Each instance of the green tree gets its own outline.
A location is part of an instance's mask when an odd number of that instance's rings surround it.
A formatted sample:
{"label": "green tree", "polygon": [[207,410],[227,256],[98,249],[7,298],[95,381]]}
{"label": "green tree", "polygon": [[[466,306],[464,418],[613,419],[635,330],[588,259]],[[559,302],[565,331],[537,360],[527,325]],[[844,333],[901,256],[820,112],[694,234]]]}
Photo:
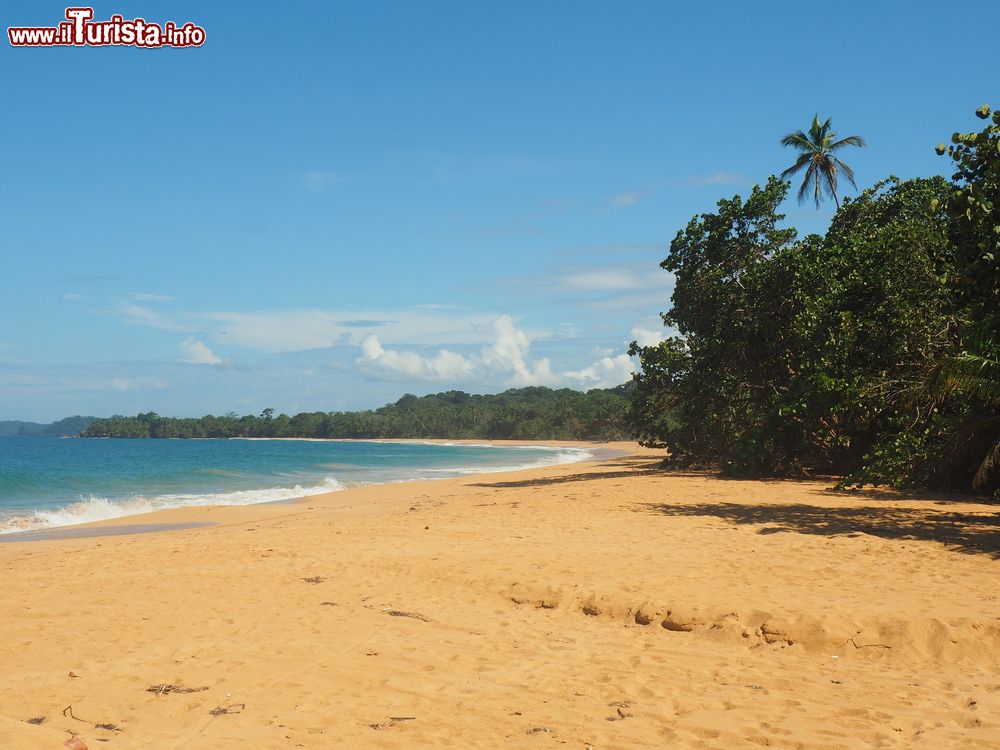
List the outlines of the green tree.
{"label": "green tree", "polygon": [[837,134],[831,131],[831,118],[822,123],[816,113],[808,133],[798,130],[784,136],[780,141],[784,146],[797,149],[801,153],[793,165],[781,173],[780,178],[785,179],[806,168],[802,183],[798,192],[798,202],[803,203],[812,188],[816,208],[818,209],[824,192],[833,198],[839,209],[840,202],[837,196],[838,182],[838,173],[842,172],[851,184],[856,187],[853,170],[836,156],[836,152],[848,146],[865,147],[865,141],[860,135],[853,135],[837,140]]}
{"label": "green tree", "polygon": [[196,419],[164,418],[154,414],[94,420],[82,434],[94,437],[221,437],[424,438],[615,439],[629,434],[627,417],[631,384],[609,389],[597,389],[584,393],[567,389],[532,388],[514,389],[497,395],[474,395],[453,391],[419,397],[407,394],[394,403],[372,411],[350,412],[304,412],[290,417],[267,408],[260,416],[228,414],[221,417],[209,415]]}
{"label": "green tree", "polygon": [[[954,346],[954,330],[949,292],[939,279],[951,268],[952,253],[946,227],[927,207],[949,191],[944,179],[888,181],[843,204],[825,237],[811,235],[796,243],[794,230],[780,227],[782,216],[776,212],[790,185],[773,177],[764,188],[755,187],[748,199],[720,200],[717,212],[696,217],[677,235],[662,266],[677,276],[671,307],[663,319],[680,333],[655,347],[632,347],[643,365],[635,389],[632,415],[644,443],[666,445],[676,463],[714,465],[731,474],[767,475],[822,471],[852,472],[861,469],[868,454],[882,461],[865,480],[903,482],[923,469],[916,449],[892,453],[882,442],[906,432],[938,435],[937,417],[922,413],[918,424],[900,397],[913,373]],[[930,441],[922,438],[917,448],[926,448]]]}
{"label": "green tree", "polygon": [[957,274],[954,280],[967,304],[975,308],[974,314],[981,318],[989,317],[1000,324],[1000,215],[1000,110],[991,112],[990,106],[984,106],[975,111],[978,118],[991,120],[981,132],[953,133],[951,146],[937,145],[937,153],[949,155],[955,165],[954,190],[942,203],[952,223],[953,238],[957,249]]}
{"label": "green tree", "polygon": [[968,409],[963,410],[961,418],[952,428],[949,437],[953,454],[957,448],[966,448],[976,464],[971,483],[973,491],[984,491],[993,486],[1000,495],[1000,484],[997,480],[1000,469],[1000,343],[991,335],[992,321],[986,321],[973,334],[965,350],[939,360],[932,372],[929,382],[934,405],[939,407],[956,395],[967,400]]}

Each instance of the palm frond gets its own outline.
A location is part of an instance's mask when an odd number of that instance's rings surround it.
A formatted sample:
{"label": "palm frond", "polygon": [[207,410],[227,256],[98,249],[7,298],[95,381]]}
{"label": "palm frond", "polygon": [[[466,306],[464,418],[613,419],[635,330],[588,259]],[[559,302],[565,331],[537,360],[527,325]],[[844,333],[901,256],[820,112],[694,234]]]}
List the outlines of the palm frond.
{"label": "palm frond", "polygon": [[816,167],[810,160],[810,165],[803,178],[803,181],[798,192],[798,201],[800,204],[804,202],[808,193],[810,186]]}
{"label": "palm frond", "polygon": [[987,453],[977,470],[972,482],[972,488],[976,491],[980,491],[984,489],[990,476],[1000,465],[1000,440],[998,440]]}
{"label": "palm frond", "polygon": [[829,196],[837,200],[836,194],[838,185],[837,168],[830,159],[825,159],[822,164],[821,168],[825,181],[825,187]]}
{"label": "palm frond", "polygon": [[818,134],[818,142],[824,149],[828,146],[835,134],[831,132],[832,122],[832,118],[827,118],[820,128]]}
{"label": "palm frond", "polygon": [[828,146],[830,151],[837,150],[845,146],[865,147],[867,142],[859,135],[852,135],[832,143]]}
{"label": "palm frond", "polygon": [[807,135],[803,131],[799,130],[787,134],[781,139],[781,143],[786,147],[790,146],[794,146],[802,150],[811,151],[813,148],[813,144]]}
{"label": "palm frond", "polygon": [[942,397],[955,392],[960,392],[979,398],[987,403],[1000,404],[1000,360],[972,352],[964,352],[945,359],[938,364],[931,373],[931,391]]}
{"label": "palm frond", "polygon": [[806,153],[800,155],[796,161],[792,166],[781,172],[780,176],[782,179],[786,179],[795,173],[811,161],[813,155]]}
{"label": "palm frond", "polygon": [[822,127],[820,123],[818,113],[815,113],[811,124],[809,134],[814,143],[819,143],[822,138]]}
{"label": "palm frond", "polygon": [[831,156],[830,158],[836,167],[843,172],[853,187],[857,188],[855,181],[853,169],[837,158]]}

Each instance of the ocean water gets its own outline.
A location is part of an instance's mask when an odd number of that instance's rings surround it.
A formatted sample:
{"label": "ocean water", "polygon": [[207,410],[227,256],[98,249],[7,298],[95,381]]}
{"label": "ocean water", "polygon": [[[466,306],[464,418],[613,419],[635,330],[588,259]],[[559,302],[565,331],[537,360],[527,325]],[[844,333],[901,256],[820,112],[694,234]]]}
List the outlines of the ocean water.
{"label": "ocean water", "polygon": [[583,460],[591,455],[581,448],[410,443],[244,440],[163,440],[28,438],[0,438],[0,533],[13,533],[115,518],[167,508],[204,505],[239,505],[286,500],[366,484],[452,477],[473,473],[516,469]]}

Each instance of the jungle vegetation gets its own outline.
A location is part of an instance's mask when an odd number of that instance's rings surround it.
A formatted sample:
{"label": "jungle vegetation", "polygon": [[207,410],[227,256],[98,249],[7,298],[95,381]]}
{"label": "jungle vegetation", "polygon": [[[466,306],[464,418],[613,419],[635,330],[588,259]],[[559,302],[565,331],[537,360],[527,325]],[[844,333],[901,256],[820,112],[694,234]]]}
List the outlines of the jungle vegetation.
{"label": "jungle vegetation", "polygon": [[285,437],[334,438],[565,439],[627,439],[629,435],[629,392],[633,386],[629,384],[611,389],[595,389],[585,393],[568,389],[555,390],[543,387],[513,389],[496,395],[472,395],[457,390],[419,397],[408,393],[394,403],[370,411],[301,413],[291,416],[265,409],[261,414],[240,416],[234,413],[196,418],[169,418],[152,412],[96,420],[81,434],[85,437],[175,438]]}
{"label": "jungle vegetation", "polygon": [[[775,176],[743,197],[719,200],[715,211],[696,216],[677,234],[661,267],[677,278],[671,305],[661,317],[675,333],[656,346],[630,348],[641,360],[632,413],[635,432],[644,444],[668,447],[670,464],[715,466],[730,474],[748,476],[834,474],[846,477],[842,484],[885,484],[1000,493],[1000,113],[983,106],[975,114],[986,122],[984,129],[957,133],[936,151],[952,160],[952,178],[884,179],[853,198],[844,198],[825,234],[800,237],[779,212],[791,184]],[[809,175],[798,195],[820,197],[822,171]]]}

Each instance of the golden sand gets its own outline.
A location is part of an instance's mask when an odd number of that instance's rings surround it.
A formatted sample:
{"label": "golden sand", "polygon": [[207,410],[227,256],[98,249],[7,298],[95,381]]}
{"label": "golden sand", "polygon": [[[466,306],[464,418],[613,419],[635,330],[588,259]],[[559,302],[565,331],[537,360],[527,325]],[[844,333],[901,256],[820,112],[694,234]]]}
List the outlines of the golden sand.
{"label": "golden sand", "polygon": [[363,488],[308,498],[297,504],[167,511],[114,524],[215,524],[169,531],[0,544],[0,748],[58,750],[73,732],[89,748],[641,748],[1000,748],[1000,517],[995,506],[952,498],[870,492],[834,495],[824,483],[727,481],[703,475],[659,472],[654,455],[629,445],[630,456],[515,473]]}

